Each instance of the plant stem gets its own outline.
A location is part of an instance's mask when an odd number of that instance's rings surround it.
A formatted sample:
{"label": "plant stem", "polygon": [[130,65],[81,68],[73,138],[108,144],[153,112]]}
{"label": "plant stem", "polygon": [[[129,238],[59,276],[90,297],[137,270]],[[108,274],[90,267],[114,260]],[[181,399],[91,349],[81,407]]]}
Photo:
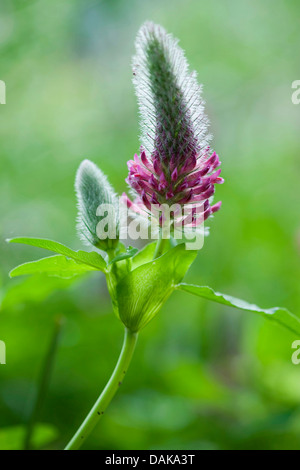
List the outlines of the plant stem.
{"label": "plant stem", "polygon": [[122,382],[132,358],[136,343],[138,334],[130,331],[125,327],[125,332],[123,345],[117,364],[106,386],[93,407],[71,440],[66,447],[65,450],[75,450],[79,449],[85,440],[93,430],[114,396]]}
{"label": "plant stem", "polygon": [[168,240],[168,239],[163,238],[162,234],[163,236],[162,230],[160,230],[159,235],[159,237],[156,246],[153,258],[153,260],[161,256],[164,250],[165,245]]}

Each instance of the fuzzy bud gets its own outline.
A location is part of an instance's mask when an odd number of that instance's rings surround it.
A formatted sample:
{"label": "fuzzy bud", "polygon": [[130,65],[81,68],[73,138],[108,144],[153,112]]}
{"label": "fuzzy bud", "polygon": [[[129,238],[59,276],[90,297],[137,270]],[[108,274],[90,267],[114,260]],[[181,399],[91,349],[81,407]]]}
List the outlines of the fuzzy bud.
{"label": "fuzzy bud", "polygon": [[79,167],[76,176],[75,187],[78,203],[77,229],[80,237],[85,244],[95,246],[106,251],[116,246],[118,242],[119,233],[118,218],[118,199],[106,177],[98,167],[92,162],[88,160],[84,160]]}

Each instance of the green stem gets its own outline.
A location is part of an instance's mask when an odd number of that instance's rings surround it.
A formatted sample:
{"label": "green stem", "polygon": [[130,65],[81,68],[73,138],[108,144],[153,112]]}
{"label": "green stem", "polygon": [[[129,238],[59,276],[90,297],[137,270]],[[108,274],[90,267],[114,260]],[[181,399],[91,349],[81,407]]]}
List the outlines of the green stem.
{"label": "green stem", "polygon": [[159,237],[156,246],[154,254],[153,259],[154,260],[162,255],[163,251],[164,251],[165,245],[168,240],[169,239],[163,238],[162,230],[160,230],[159,235]]}
{"label": "green stem", "polygon": [[115,256],[115,249],[109,249],[107,250],[108,260],[109,262],[113,260]]}
{"label": "green stem", "polygon": [[93,430],[114,396],[122,382],[132,358],[136,343],[138,334],[132,332],[125,328],[125,333],[123,345],[117,364],[106,386],[93,407],[71,440],[66,447],[65,450],[75,450],[79,449],[85,440]]}

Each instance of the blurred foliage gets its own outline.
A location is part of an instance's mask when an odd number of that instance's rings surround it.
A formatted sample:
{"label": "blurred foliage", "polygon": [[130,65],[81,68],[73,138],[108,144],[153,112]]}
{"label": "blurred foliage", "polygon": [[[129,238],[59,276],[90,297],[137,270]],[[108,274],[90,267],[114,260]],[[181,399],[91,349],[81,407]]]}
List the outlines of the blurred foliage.
{"label": "blurred foliage", "polygon": [[[0,450],[19,450],[22,446],[26,430],[26,426],[13,426],[9,427],[0,429]],[[57,430],[49,425],[38,424],[36,427],[34,436],[33,437],[33,441],[35,449],[38,449],[43,447],[50,442],[57,438]]]}
{"label": "blurred foliage", "polygon": [[[10,448],[18,446],[18,435],[29,418],[41,366],[50,341],[54,317],[62,314],[65,320],[51,382],[40,418],[58,430],[59,436],[51,448],[62,448],[85,416],[109,377],[121,348],[122,328],[113,315],[103,276],[99,274],[87,275],[83,281],[37,278],[9,281],[7,271],[21,262],[46,256],[42,250],[30,247],[6,245],[4,239],[16,236],[39,236],[58,240],[75,249],[82,248],[75,231],[76,204],[73,187],[76,169],[83,158],[89,158],[100,166],[120,194],[125,190],[126,162],[139,147],[137,106],[131,82],[130,64],[135,35],[141,23],[147,19],[160,23],[177,37],[202,82],[216,150],[220,155],[226,183],[217,190],[217,197],[223,201],[223,208],[210,223],[211,233],[185,281],[206,285],[265,307],[281,305],[300,315],[299,268],[300,242],[299,202],[299,139],[300,107],[291,103],[291,82],[299,78],[300,1],[218,0],[140,0],[74,0],[70,2],[58,0],[1,0],[0,13],[1,79],[7,83],[7,104],[0,107],[0,254],[1,260],[0,297],[3,301],[0,316],[0,339],[7,343],[7,365],[0,365],[0,444]],[[291,363],[293,335],[262,319],[176,291],[160,313],[141,334],[133,364],[119,393],[85,448],[106,449],[299,449],[300,415],[300,368]]]}

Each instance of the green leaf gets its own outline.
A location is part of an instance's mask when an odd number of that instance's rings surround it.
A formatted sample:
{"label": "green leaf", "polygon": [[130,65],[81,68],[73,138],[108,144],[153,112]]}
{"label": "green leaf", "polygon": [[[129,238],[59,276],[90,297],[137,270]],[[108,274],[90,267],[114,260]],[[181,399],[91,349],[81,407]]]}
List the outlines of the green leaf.
{"label": "green leaf", "polygon": [[64,255],[74,260],[85,264],[93,267],[101,271],[106,272],[106,262],[99,253],[95,252],[75,251],[58,242],[46,239],[35,238],[27,237],[19,237],[15,238],[6,240],[10,243],[17,243],[29,245],[48,250],[54,252],[58,254]]}
{"label": "green leaf", "polygon": [[254,304],[250,304],[240,299],[216,292],[209,287],[203,286],[189,285],[184,283],[177,286],[178,289],[182,290],[218,303],[237,308],[243,310],[259,314],[265,318],[276,322],[298,335],[300,335],[300,318],[299,318],[284,308],[278,307],[267,309],[263,309]]}
{"label": "green leaf", "polygon": [[177,285],[183,278],[185,274],[197,255],[197,251],[186,250],[184,245],[179,245],[169,251],[165,254],[151,262],[142,265],[137,268],[120,281],[116,288],[116,292],[120,318],[127,327],[132,331],[137,331],[141,329],[155,316],[171,294]]}
{"label": "green leaf", "polygon": [[148,244],[141,250],[132,258],[132,270],[136,269],[138,267],[143,264],[144,264],[153,260],[153,258],[157,242],[156,241],[149,244]]}
{"label": "green leaf", "polygon": [[63,278],[68,279],[77,275],[82,274],[88,271],[95,270],[97,269],[82,263],[77,263],[75,260],[67,258],[62,255],[54,255],[54,256],[43,258],[39,260],[22,264],[15,268],[9,273],[10,277],[14,277],[22,275],[35,274],[45,274],[59,277]]}
{"label": "green leaf", "polygon": [[116,262],[130,258],[134,256],[138,251],[138,249],[133,247],[128,247],[125,252],[119,254],[108,263],[111,264],[112,264]]}

